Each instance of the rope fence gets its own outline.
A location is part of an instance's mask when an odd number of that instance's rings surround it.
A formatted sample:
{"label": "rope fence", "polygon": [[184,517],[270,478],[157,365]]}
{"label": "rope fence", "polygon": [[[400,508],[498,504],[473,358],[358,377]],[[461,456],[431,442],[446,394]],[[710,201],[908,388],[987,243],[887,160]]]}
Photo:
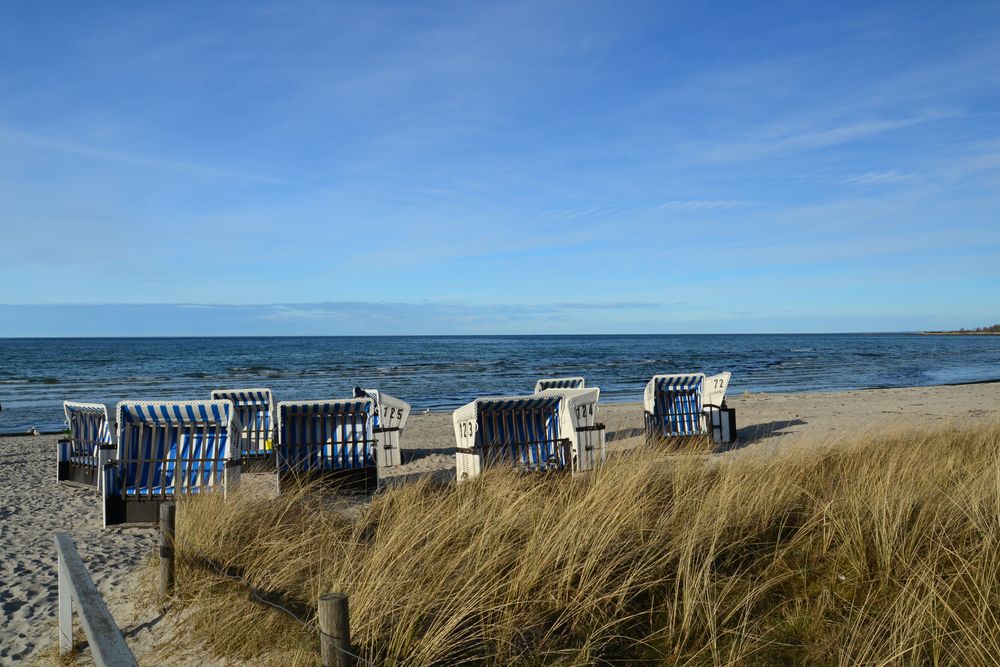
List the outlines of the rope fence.
{"label": "rope fence", "polygon": [[349,619],[348,596],[342,592],[321,595],[316,608],[303,601],[287,599],[284,595],[264,591],[256,587],[233,568],[225,566],[202,554],[190,544],[178,540],[176,536],[176,512],[174,503],[163,503],[160,508],[160,543],[158,551],[160,559],[160,597],[168,597],[174,593],[177,555],[176,547],[181,545],[184,564],[210,571],[224,579],[238,584],[245,590],[252,601],[280,612],[301,626],[319,634],[322,667],[352,667],[357,664],[374,667],[375,663],[368,661],[352,650]]}

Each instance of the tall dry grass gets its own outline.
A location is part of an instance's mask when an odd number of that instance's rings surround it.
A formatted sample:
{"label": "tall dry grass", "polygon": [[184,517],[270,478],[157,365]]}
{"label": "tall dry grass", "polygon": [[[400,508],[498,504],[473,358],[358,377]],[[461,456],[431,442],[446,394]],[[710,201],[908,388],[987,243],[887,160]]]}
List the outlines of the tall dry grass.
{"label": "tall dry grass", "polygon": [[[177,524],[180,556],[202,555],[240,572],[259,589],[313,605],[327,591],[349,592],[354,643],[366,661],[390,665],[569,665],[598,664],[727,665],[782,664],[858,665],[995,664],[1000,650],[1000,426],[867,436],[853,441],[752,457],[747,451],[714,458],[642,448],[613,457],[602,469],[587,477],[538,479],[495,470],[472,483],[447,488],[420,483],[390,490],[361,508],[338,504],[308,491],[278,499],[199,497],[182,503]],[[240,659],[287,664],[318,664],[316,627],[303,627],[248,599],[243,589],[200,567],[185,566],[179,574],[179,597],[192,613],[193,627],[217,652]]]}

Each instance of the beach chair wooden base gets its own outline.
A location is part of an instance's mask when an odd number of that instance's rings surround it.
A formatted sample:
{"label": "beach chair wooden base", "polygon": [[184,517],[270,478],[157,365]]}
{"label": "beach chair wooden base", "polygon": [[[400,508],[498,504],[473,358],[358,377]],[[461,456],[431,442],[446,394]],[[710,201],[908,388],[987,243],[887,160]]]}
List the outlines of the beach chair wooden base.
{"label": "beach chair wooden base", "polygon": [[115,462],[106,465],[103,472],[104,482],[108,489],[115,489],[114,493],[103,492],[103,505],[104,527],[146,527],[159,525],[159,506],[166,502],[175,502],[179,496],[193,495],[199,493],[226,493],[238,487],[241,473],[241,465],[238,459],[224,461],[225,470],[222,483],[215,487],[197,487],[182,489],[180,493],[165,493],[158,486],[155,493],[144,491],[137,495],[126,495],[121,492],[121,487],[117,485],[118,466]]}
{"label": "beach chair wooden base", "polygon": [[97,466],[83,464],[79,464],[69,461],[58,461],[57,481],[67,485],[93,489],[98,489],[100,477]]}
{"label": "beach chair wooden base", "polygon": [[705,452],[713,449],[713,443],[711,437],[707,435],[677,436],[665,436],[661,433],[659,434],[647,434],[646,439],[647,446],[674,451],[692,451]]}
{"label": "beach chair wooden base", "polygon": [[701,450],[713,446],[711,432],[703,433],[679,433],[673,432],[662,424],[658,424],[652,413],[645,412],[645,441],[647,446],[675,450],[681,450],[688,449]]}
{"label": "beach chair wooden base", "polygon": [[278,472],[278,490],[279,494],[293,488],[309,485],[318,485],[322,490],[340,493],[352,493],[371,494],[378,490],[378,470],[376,466],[366,466],[361,468],[356,468],[304,473],[292,471]]}
{"label": "beach chair wooden base", "polygon": [[159,515],[159,507],[162,503],[173,500],[173,498],[164,496],[138,499],[127,499],[119,495],[105,497],[104,508],[105,527],[117,526],[130,527],[146,527],[158,525]]}
{"label": "beach chair wooden base", "polygon": [[99,472],[108,461],[113,457],[116,447],[110,444],[100,445],[95,463],[86,463],[72,460],[69,456],[69,452],[72,441],[67,439],[61,439],[58,443],[60,454],[57,464],[57,481],[67,485],[100,490],[103,479]]}
{"label": "beach chair wooden base", "polygon": [[[537,475],[574,473],[575,469],[573,464],[572,445],[568,439],[560,439],[553,443],[558,452],[552,459],[550,464],[526,464],[519,458],[512,458],[508,455],[501,455],[507,448],[485,448],[485,454],[483,448],[457,448],[456,453],[456,479],[460,482],[470,480],[479,476],[484,469],[505,467],[514,469],[527,474]],[[553,441],[549,441],[550,447]]]}
{"label": "beach chair wooden base", "polygon": [[276,470],[275,452],[271,451],[266,454],[259,454],[252,452],[245,452],[241,454],[241,459],[242,471],[246,473],[274,473]]}

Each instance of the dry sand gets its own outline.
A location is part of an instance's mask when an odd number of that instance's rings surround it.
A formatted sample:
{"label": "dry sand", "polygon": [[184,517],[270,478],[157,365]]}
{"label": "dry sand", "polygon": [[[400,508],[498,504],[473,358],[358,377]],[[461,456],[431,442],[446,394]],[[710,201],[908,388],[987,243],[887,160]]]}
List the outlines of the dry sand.
{"label": "dry sand", "polygon": [[[55,436],[0,437],[0,606],[4,615],[0,629],[0,664],[11,664],[28,659],[43,660],[56,641],[57,599],[53,532],[70,531],[95,581],[141,664],[225,664],[208,660],[195,645],[183,653],[167,652],[165,647],[178,631],[176,614],[162,615],[134,599],[157,536],[152,529],[102,529],[99,496],[96,491],[55,484]],[[1000,383],[970,385],[800,394],[759,394],[728,397],[729,406],[736,408],[740,442],[727,455],[765,455],[779,448],[809,445],[880,428],[900,426],[920,428],[949,423],[969,423],[1000,418]],[[450,414],[436,413],[413,415],[402,438],[404,465],[391,476],[399,483],[428,474],[443,481],[454,479],[454,441]],[[641,439],[642,409],[640,404],[601,405],[599,419],[606,424],[610,449],[633,446]],[[266,490],[272,489],[273,475],[246,475],[245,481]],[[89,662],[86,650],[80,662]]]}

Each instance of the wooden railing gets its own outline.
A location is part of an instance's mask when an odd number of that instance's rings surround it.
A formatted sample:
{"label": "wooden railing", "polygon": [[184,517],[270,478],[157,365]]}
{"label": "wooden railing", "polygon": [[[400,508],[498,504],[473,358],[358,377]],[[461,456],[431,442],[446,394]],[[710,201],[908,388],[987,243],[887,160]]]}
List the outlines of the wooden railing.
{"label": "wooden railing", "polygon": [[100,667],[137,667],[137,663],[78,553],[70,535],[64,532],[54,534],[58,558],[58,627],[60,654],[68,653],[72,648],[72,629],[73,611],[77,612],[95,662]]}

